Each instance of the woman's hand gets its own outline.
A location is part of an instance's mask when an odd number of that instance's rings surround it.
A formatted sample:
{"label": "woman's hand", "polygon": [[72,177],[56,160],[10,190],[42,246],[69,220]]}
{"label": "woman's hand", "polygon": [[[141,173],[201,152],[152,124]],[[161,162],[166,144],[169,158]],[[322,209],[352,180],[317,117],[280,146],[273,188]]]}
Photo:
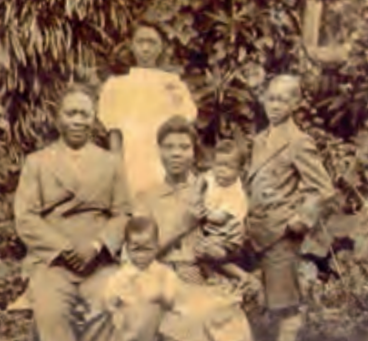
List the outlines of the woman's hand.
{"label": "woman's hand", "polygon": [[225,249],[224,249],[220,246],[208,240],[208,238],[202,238],[197,244],[195,247],[195,253],[197,257],[212,260],[220,260],[224,259],[227,255],[227,253]]}

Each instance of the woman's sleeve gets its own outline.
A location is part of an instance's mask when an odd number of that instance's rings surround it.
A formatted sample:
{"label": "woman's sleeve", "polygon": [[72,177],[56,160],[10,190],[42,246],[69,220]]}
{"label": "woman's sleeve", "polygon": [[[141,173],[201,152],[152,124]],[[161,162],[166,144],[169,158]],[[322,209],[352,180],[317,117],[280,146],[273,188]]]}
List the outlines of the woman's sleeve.
{"label": "woman's sleeve", "polygon": [[172,88],[170,88],[170,95],[175,114],[183,116],[189,120],[194,121],[197,116],[197,107],[190,92],[188,87],[185,82],[183,82],[180,78],[176,78]]}
{"label": "woman's sleeve", "polygon": [[98,106],[97,113],[98,117],[104,126],[107,130],[119,128],[118,119],[121,115],[122,110],[124,110],[119,102],[119,96],[122,96],[122,93],[125,86],[125,82],[124,79],[117,78],[115,77],[111,77],[102,85],[99,96]]}

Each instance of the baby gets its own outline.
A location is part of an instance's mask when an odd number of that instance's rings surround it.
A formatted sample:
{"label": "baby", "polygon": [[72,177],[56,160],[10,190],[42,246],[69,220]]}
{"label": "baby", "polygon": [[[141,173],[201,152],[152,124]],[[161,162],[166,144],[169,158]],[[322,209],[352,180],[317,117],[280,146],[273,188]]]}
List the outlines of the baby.
{"label": "baby", "polygon": [[[244,234],[243,222],[248,210],[248,203],[246,195],[242,185],[241,178],[245,162],[245,158],[244,154],[233,140],[221,140],[215,148],[214,163],[212,169],[205,175],[196,190],[197,205],[202,205],[205,207],[199,211],[205,211],[204,223],[201,236],[195,249],[199,255],[207,253],[206,248],[211,248],[219,251],[223,250],[224,256],[228,251],[232,251],[242,246]],[[244,271],[236,266],[229,263],[222,266],[222,270],[235,277],[242,280],[248,279],[248,274]]]}

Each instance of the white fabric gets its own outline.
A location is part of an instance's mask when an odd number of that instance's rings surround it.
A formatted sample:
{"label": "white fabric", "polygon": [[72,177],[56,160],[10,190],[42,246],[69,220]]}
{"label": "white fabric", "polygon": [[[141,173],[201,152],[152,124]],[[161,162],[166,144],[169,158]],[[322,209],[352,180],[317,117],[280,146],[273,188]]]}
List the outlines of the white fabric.
{"label": "white fabric", "polygon": [[177,279],[176,274],[168,267],[156,261],[152,262],[148,268],[142,270],[136,267],[130,261],[126,261],[120,266],[119,270],[110,277],[104,291],[105,302],[109,305],[109,301],[114,297],[118,297],[122,300],[123,304],[128,306],[131,305],[140,304],[143,302],[164,302],[169,305],[174,299],[174,297]]}
{"label": "white fabric", "polygon": [[154,305],[165,303],[170,310],[162,318],[160,330],[164,335],[179,340],[184,340],[188,339],[202,341],[207,341],[211,339],[218,341],[226,341],[226,334],[231,333],[235,340],[244,341],[252,341],[250,328],[246,317],[240,309],[241,295],[236,292],[232,293],[226,292],[221,288],[216,286],[203,286],[186,283],[180,280],[174,271],[165,265],[155,261],[146,269],[140,270],[128,260],[110,277],[104,290],[105,301],[108,306],[112,298],[118,296],[123,302],[123,306],[119,308],[109,307],[113,312],[113,319],[115,327],[121,331],[121,335],[140,335],[142,327],[140,320],[147,317],[151,312]]}
{"label": "white fabric", "polygon": [[195,120],[197,111],[187,86],[181,81],[178,75],[154,69],[133,68],[129,75],[110,78],[103,86],[100,97],[98,113],[100,119],[107,129],[120,129],[123,134],[124,146],[123,150],[125,159],[130,187],[134,195],[146,190],[162,180],[163,172],[160,162],[156,142],[157,131],[161,124],[174,115],[181,115],[190,120]]}
{"label": "white fabric", "polygon": [[208,185],[207,190],[205,196],[205,205],[207,209],[212,210],[221,210],[227,212],[232,215],[240,221],[242,221],[246,216],[248,212],[248,200],[242,185],[240,179],[239,179],[232,185],[225,187],[219,185],[215,180],[215,178],[212,172],[208,172],[205,176]]}

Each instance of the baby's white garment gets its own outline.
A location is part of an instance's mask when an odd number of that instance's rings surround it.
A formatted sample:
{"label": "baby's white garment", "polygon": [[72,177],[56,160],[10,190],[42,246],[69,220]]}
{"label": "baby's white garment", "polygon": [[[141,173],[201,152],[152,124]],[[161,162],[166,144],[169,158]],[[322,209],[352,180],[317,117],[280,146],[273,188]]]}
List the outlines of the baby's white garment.
{"label": "baby's white garment", "polygon": [[205,193],[204,203],[207,209],[212,210],[221,210],[226,212],[234,216],[237,220],[242,221],[246,216],[248,212],[248,201],[247,196],[245,192],[241,183],[240,178],[232,185],[225,187],[219,185],[215,180],[214,174],[210,170],[205,176],[207,183],[207,189]]}

